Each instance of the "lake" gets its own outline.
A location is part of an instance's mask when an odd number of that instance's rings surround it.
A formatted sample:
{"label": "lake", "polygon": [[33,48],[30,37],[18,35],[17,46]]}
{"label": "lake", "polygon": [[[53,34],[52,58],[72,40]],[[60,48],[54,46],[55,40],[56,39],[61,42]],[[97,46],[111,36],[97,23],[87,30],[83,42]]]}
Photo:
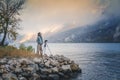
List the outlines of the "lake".
{"label": "lake", "polygon": [[[70,79],[73,80],[120,80],[120,43],[48,43],[49,49],[50,49],[52,54],[57,55],[55,54],[63,55],[67,57],[68,57],[73,60],[77,63],[78,63],[82,70],[82,74],[79,74],[76,78]],[[27,43],[24,45],[32,45],[36,50],[36,46],[37,44],[35,43]],[[47,54],[50,54],[48,49],[46,47],[47,51],[46,50]]]}

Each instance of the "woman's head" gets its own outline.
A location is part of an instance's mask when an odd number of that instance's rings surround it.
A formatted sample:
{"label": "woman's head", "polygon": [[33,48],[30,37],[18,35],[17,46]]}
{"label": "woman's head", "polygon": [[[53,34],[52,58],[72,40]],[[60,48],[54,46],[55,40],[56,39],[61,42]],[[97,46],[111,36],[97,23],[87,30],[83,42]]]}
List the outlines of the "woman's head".
{"label": "woman's head", "polygon": [[40,33],[39,31],[38,36],[41,36],[41,32]]}

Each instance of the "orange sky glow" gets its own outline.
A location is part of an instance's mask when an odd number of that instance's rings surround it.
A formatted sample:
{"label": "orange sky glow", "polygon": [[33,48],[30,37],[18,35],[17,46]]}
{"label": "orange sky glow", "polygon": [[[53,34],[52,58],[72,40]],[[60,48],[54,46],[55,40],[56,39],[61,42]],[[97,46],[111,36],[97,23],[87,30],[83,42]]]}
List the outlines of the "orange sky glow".
{"label": "orange sky glow", "polygon": [[[87,25],[93,23],[101,18],[100,17],[102,10],[101,8],[105,8],[105,6],[101,5],[100,7],[98,3],[99,0],[67,0],[28,0],[26,3],[21,15],[22,22],[21,24],[22,28],[23,26],[24,32],[22,30],[22,33],[28,33],[37,32],[41,31],[42,33],[46,33],[46,32],[51,30],[51,26],[57,25],[55,29],[54,29],[50,32],[55,32],[53,30],[57,30],[57,28],[61,30],[60,28],[64,26],[65,25],[69,25],[80,26]],[[69,28],[72,26],[66,26]]]}

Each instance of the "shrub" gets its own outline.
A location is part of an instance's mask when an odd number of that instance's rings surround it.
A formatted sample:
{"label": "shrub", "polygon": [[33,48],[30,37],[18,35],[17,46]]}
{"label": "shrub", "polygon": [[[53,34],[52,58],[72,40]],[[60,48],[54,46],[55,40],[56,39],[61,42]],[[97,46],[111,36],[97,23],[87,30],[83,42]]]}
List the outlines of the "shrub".
{"label": "shrub", "polygon": [[20,44],[19,49],[22,50],[32,52],[34,52],[34,48],[31,46],[26,47],[24,44]]}
{"label": "shrub", "polygon": [[26,50],[26,46],[24,44],[20,44],[19,49],[22,50]]}
{"label": "shrub", "polygon": [[27,51],[34,52],[34,48],[32,46],[28,46],[27,49]]}

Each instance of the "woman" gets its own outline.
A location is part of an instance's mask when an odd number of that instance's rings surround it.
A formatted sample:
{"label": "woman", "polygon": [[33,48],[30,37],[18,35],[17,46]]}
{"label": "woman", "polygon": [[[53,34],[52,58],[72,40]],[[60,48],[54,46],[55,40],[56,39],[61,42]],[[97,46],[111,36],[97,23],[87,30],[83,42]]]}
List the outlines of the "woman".
{"label": "woman", "polygon": [[43,41],[43,39],[41,33],[42,32],[39,32],[37,38],[37,54],[40,54],[41,58],[43,53],[42,47]]}

